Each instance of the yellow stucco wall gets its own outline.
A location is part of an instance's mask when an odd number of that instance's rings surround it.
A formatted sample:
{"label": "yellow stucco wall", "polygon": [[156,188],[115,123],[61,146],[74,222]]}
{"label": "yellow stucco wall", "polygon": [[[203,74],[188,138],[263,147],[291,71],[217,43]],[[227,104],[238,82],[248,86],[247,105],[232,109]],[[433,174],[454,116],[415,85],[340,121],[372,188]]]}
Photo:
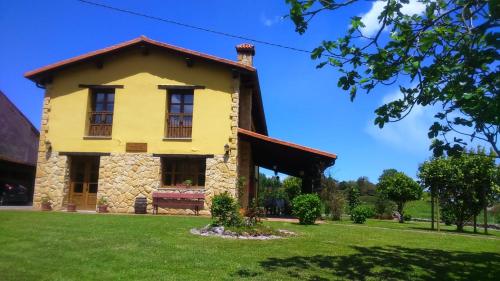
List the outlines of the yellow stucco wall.
{"label": "yellow stucco wall", "polygon": [[[105,59],[103,69],[98,69],[94,63],[86,63],[60,71],[54,76],[53,83],[47,87],[47,92],[51,99],[51,107],[49,115],[47,139],[51,142],[53,152],[125,152],[126,142],[148,142],[148,153],[183,154],[224,154],[224,146],[231,134],[230,117],[231,108],[232,76],[229,68],[214,63],[195,61],[194,67],[187,67],[183,57],[155,50],[145,57],[137,50],[121,54],[112,59]],[[194,90],[193,128],[191,141],[180,141],[164,140],[167,98],[167,91],[158,89],[159,84],[166,85],[201,85],[207,88]],[[79,88],[78,84],[117,85],[124,85],[124,89],[116,89],[112,135],[112,140],[85,140],[90,89]]]}

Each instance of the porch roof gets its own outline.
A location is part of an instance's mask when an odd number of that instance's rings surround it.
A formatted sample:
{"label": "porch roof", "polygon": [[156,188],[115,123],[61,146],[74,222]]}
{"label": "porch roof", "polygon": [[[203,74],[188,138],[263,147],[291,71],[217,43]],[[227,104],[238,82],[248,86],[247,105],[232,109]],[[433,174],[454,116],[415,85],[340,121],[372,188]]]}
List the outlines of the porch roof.
{"label": "porch roof", "polygon": [[248,141],[251,145],[253,158],[255,165],[287,174],[292,176],[301,177],[317,173],[318,169],[322,172],[328,167],[334,165],[337,155],[311,148],[273,138],[254,132],[239,128],[238,133],[240,141]]}

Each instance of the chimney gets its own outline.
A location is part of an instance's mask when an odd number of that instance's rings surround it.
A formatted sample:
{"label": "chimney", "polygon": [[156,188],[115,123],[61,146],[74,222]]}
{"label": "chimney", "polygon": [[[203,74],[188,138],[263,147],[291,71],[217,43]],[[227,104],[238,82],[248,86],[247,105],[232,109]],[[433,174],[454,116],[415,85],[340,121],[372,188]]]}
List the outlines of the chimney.
{"label": "chimney", "polygon": [[253,66],[253,58],[255,54],[255,50],[254,45],[247,43],[243,43],[236,46],[237,56],[237,58],[238,62],[249,66]]}

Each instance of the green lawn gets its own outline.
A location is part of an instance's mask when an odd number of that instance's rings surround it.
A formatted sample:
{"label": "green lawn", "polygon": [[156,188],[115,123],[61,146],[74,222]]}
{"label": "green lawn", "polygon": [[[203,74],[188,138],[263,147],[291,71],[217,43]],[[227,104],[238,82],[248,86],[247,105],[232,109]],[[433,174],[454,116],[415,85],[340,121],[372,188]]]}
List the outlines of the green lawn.
{"label": "green lawn", "polygon": [[230,240],[213,237],[202,237],[189,234],[189,228],[202,226],[209,222],[209,218],[157,216],[110,215],[1,211],[0,216],[0,280],[245,280],[460,280],[494,280],[500,276],[500,238],[496,235],[459,235],[452,233],[436,233],[423,229],[428,225],[415,223],[401,225],[395,222],[371,220],[365,225],[354,225],[347,221],[310,226],[278,222],[268,224],[278,228],[285,228],[299,233],[299,237],[268,241]]}
{"label": "green lawn", "polygon": [[[404,212],[410,215],[414,218],[418,218],[429,219],[431,218],[431,208],[430,197],[426,196],[423,199],[409,202],[405,204]],[[374,208],[375,200],[375,196],[360,196],[360,200],[363,205],[367,205]],[[498,223],[498,220],[490,210],[488,213],[488,223]],[[483,223],[483,213],[482,211],[478,217],[478,223]]]}

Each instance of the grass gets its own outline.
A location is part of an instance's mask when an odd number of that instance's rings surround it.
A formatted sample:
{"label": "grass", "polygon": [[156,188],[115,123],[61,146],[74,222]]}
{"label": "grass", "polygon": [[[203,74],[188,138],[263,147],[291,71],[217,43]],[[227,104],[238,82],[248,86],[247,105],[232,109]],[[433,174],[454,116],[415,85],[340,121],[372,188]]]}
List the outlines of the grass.
{"label": "grass", "polygon": [[[414,218],[431,219],[431,204],[429,196],[424,196],[422,200],[411,201],[405,204],[404,212],[410,215]],[[360,196],[360,200],[362,204],[369,206],[373,208],[375,203],[375,196],[370,196],[366,195],[364,196]],[[488,223],[497,223],[498,220],[493,212],[489,211],[488,214]],[[483,223],[483,212],[481,212],[478,217],[478,223]]]}
{"label": "grass", "polygon": [[412,201],[408,202],[405,206],[405,212],[410,215],[414,218],[423,218],[430,219],[431,217],[431,204],[430,199],[428,200],[423,199],[423,200]]}
{"label": "grass", "polygon": [[184,280],[410,280],[495,280],[500,274],[500,238],[494,235],[459,235],[416,229],[427,224],[400,224],[389,221],[369,220],[366,225],[358,226],[346,221],[338,223],[327,222],[321,225],[307,226],[283,222],[265,223],[276,228],[282,228],[297,232],[299,236],[285,239],[264,241],[236,240],[197,236],[189,234],[190,228],[203,226],[209,222],[209,218],[189,217],[80,214],[76,213],[1,211],[0,216],[0,280]]}

